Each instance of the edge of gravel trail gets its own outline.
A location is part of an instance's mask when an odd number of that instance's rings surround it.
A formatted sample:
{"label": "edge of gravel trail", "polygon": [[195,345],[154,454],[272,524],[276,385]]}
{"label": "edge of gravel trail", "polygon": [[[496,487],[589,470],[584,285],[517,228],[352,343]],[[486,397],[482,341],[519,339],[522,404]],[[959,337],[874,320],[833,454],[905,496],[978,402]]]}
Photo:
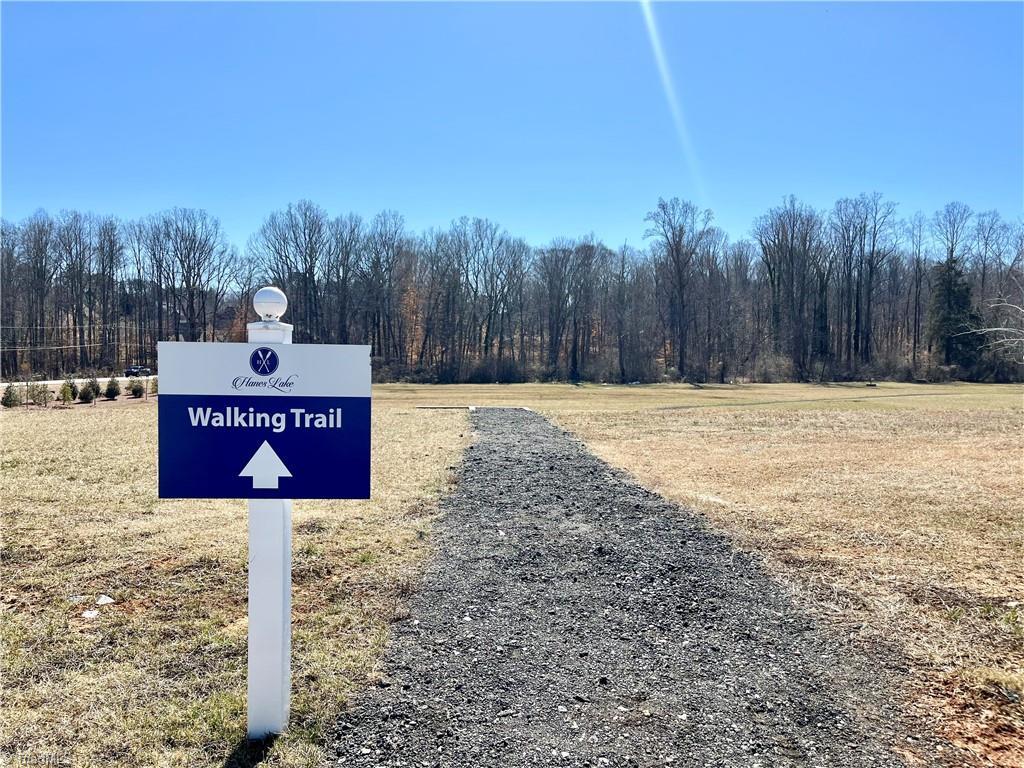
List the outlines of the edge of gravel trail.
{"label": "edge of gravel trail", "polygon": [[931,740],[915,733],[898,698],[899,673],[888,653],[872,658],[827,626],[820,626],[762,566],[757,557],[740,550],[697,515],[638,485],[628,474],[597,459],[577,437],[526,409],[476,408],[469,414],[477,439],[465,451],[454,490],[442,500],[432,534],[434,553],[423,569],[421,588],[409,599],[408,618],[394,624],[376,685],[357,696],[330,736],[329,750],[335,764],[363,766],[669,766],[883,768],[919,764],[904,747],[913,738],[921,748]]}

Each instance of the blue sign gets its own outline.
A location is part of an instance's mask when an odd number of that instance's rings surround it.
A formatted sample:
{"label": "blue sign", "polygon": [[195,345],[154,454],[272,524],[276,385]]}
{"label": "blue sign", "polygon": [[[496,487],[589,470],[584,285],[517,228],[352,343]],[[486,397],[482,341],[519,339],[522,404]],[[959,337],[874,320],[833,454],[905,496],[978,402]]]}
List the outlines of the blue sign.
{"label": "blue sign", "polygon": [[160,343],[161,389],[158,402],[159,494],[161,498],[324,498],[365,499],[370,497],[371,415],[369,348],[346,345],[278,345],[271,347],[248,344],[174,343]]}

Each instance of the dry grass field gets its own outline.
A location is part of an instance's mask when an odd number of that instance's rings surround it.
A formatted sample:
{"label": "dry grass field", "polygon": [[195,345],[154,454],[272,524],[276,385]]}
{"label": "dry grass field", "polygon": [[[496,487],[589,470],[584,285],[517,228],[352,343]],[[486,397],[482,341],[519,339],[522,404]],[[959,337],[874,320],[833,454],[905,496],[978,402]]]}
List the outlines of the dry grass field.
{"label": "dry grass field", "polygon": [[[979,754],[979,764],[1024,765],[1024,515],[1021,387],[881,384],[877,387],[796,385],[607,387],[555,385],[375,386],[374,500],[370,502],[295,502],[293,729],[270,750],[272,764],[315,764],[320,734],[354,689],[369,682],[388,627],[428,548],[432,506],[469,436],[464,410],[414,410],[415,405],[523,405],[541,411],[585,440],[597,454],[664,495],[699,511],[743,547],[759,553],[805,604],[866,644],[904,654],[916,683],[907,695],[949,738]],[[245,508],[243,502],[158,501],[155,497],[155,407],[153,402],[3,413],[0,484],[3,500],[2,596],[3,694],[0,753],[62,754],[82,765],[223,765],[244,734],[245,644]],[[100,593],[115,598],[110,605],[93,606]]]}
{"label": "dry grass field", "polygon": [[[22,755],[23,762],[56,756],[62,766],[223,766],[230,756],[244,757],[246,621],[246,507],[243,501],[159,501],[156,497],[156,403],[119,403],[1,414],[0,494],[3,498],[2,609],[3,702],[0,717],[0,756]],[[433,501],[444,489],[468,435],[463,412],[419,411],[378,402],[374,415],[373,501],[366,502],[295,501],[293,565],[293,689],[291,731],[271,748],[272,763],[293,766],[318,764],[320,731],[333,720],[351,692],[370,681],[391,620],[414,582],[415,568],[425,552]],[[111,596],[113,603],[96,606],[99,595]],[[98,610],[96,618],[83,618],[87,610]]]}

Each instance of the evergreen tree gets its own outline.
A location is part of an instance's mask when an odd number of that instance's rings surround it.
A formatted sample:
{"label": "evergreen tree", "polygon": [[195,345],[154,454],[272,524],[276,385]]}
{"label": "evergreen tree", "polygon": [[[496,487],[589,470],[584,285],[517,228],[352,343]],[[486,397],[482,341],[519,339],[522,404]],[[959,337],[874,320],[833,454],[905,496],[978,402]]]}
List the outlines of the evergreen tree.
{"label": "evergreen tree", "polygon": [[107,400],[116,400],[121,393],[121,388],[119,383],[115,377],[112,375],[107,384],[104,393]]}
{"label": "evergreen tree", "polygon": [[9,383],[6,387],[0,402],[4,408],[10,408],[18,406],[22,403],[22,397],[20,392],[14,383]]}
{"label": "evergreen tree", "polygon": [[972,306],[970,289],[960,258],[950,257],[936,265],[933,270],[933,288],[929,310],[929,333],[932,343],[941,353],[944,366],[956,365],[966,370],[971,369],[977,361],[981,339],[974,330],[979,327],[980,317]]}

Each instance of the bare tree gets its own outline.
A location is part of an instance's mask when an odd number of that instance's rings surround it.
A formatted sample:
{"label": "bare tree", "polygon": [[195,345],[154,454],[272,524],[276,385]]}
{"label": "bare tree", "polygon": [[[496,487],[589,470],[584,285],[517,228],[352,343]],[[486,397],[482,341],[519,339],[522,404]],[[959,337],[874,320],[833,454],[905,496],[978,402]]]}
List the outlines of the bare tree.
{"label": "bare tree", "polygon": [[650,225],[644,236],[655,239],[656,253],[666,261],[671,282],[671,291],[674,307],[673,313],[677,367],[680,376],[685,378],[687,371],[688,294],[692,271],[693,261],[704,240],[709,236],[712,217],[710,210],[701,211],[691,202],[673,198],[667,201],[660,198],[655,210],[647,214],[645,219]]}
{"label": "bare tree", "polygon": [[819,214],[790,197],[785,204],[770,211],[755,223],[755,235],[760,246],[762,260],[768,275],[771,303],[773,345],[776,352],[788,354],[794,379],[804,380],[809,377],[812,349],[809,343],[810,311],[813,307],[813,293],[815,277],[822,269],[822,261],[827,257],[828,245],[825,239],[823,221]]}

